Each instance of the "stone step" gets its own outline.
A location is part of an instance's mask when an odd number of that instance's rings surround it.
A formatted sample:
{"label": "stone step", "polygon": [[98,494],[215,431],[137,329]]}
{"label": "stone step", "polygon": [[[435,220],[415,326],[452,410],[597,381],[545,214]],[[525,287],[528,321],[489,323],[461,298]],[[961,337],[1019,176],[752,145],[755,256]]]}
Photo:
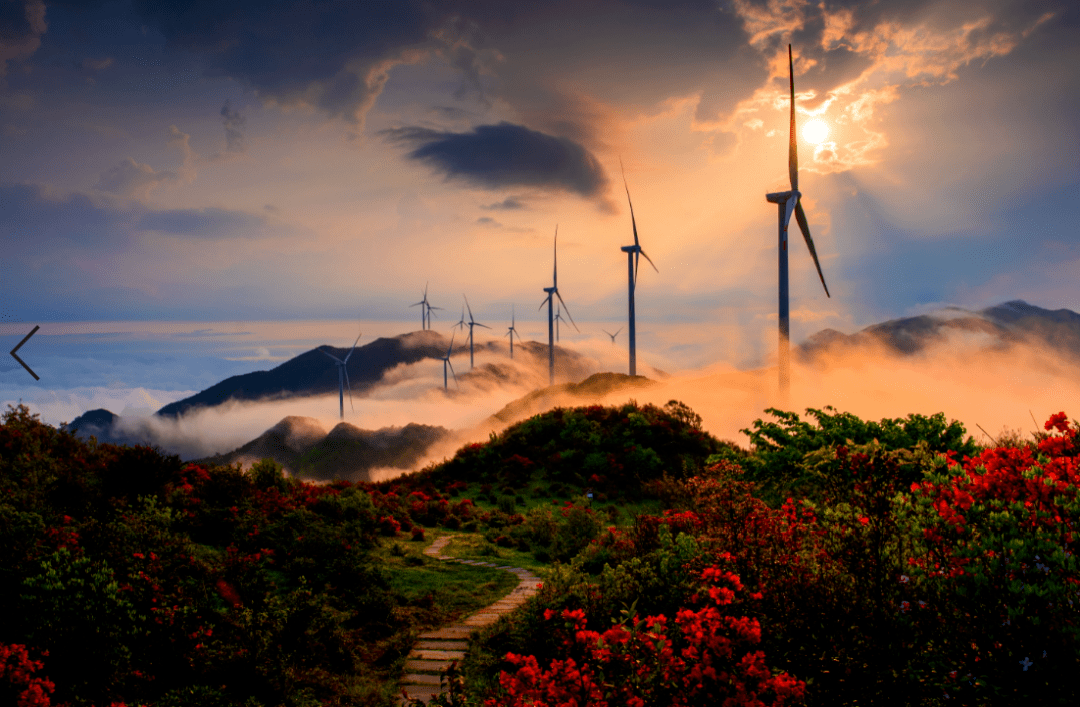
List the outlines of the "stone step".
{"label": "stone step", "polygon": [[468,645],[466,641],[446,640],[422,640],[417,642],[415,648],[420,649],[449,650],[459,650],[463,651],[467,649]]}
{"label": "stone step", "polygon": [[415,649],[409,653],[408,657],[411,658],[426,660],[462,660],[464,657],[464,651],[450,650]]}
{"label": "stone step", "polygon": [[403,680],[403,685],[429,685],[438,686],[441,682],[439,675],[420,674],[416,673],[406,674]]}
{"label": "stone step", "polygon": [[470,627],[458,625],[453,625],[435,630],[429,631],[419,634],[419,639],[463,639],[469,637],[476,630]]}
{"label": "stone step", "polygon": [[442,672],[452,665],[454,661],[442,660],[407,660],[405,664],[405,669],[412,672]]}

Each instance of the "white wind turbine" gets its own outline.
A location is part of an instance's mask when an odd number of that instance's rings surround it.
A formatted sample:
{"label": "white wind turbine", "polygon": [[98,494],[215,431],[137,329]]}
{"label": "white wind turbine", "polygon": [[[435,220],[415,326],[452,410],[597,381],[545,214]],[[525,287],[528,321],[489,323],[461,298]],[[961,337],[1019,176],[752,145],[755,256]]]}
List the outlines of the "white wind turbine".
{"label": "white wind turbine", "polygon": [[787,241],[788,228],[793,212],[801,230],[827,296],[831,297],[827,287],[810,233],[806,216],[801,203],[801,193],[798,189],[798,168],[792,50],[789,43],[790,128],[789,133],[789,159],[788,164],[790,191],[766,194],[767,202],[778,204],[779,242],[779,346],[778,350],[779,392],[781,400],[787,402],[790,382],[789,337],[788,250]]}
{"label": "white wind turbine", "polygon": [[[345,384],[349,381],[346,368],[347,362],[351,356],[362,333],[357,338],[352,348],[346,356],[344,360],[339,359],[321,348],[320,351],[334,360],[338,370],[339,384],[339,408],[341,420],[343,417],[343,396]],[[349,384],[350,398],[350,404],[352,408],[351,384]]]}
{"label": "white wind turbine", "polygon": [[469,322],[467,322],[469,329],[470,364],[470,369],[472,369],[474,365],[473,344],[473,327],[478,326],[491,329],[488,326],[475,321],[471,312],[471,308],[468,304],[466,296],[465,298],[466,305],[469,315]]}
{"label": "white wind turbine", "polygon": [[[639,256],[643,256],[657,272],[659,272],[655,265],[640,246],[632,205],[624,174],[623,172],[624,183],[632,218],[633,235],[635,240],[634,245],[621,247],[622,251],[627,253],[628,257],[629,325],[628,335],[629,343],[629,374],[632,376],[636,375],[636,327],[635,294],[638,274]],[[622,170],[622,163],[620,158],[620,167]]]}
{"label": "white wind turbine", "polygon": [[450,371],[454,378],[456,387],[459,387],[456,377],[456,373],[454,371],[450,362],[450,358],[452,351],[454,336],[453,334],[451,341],[445,356],[441,357],[444,364],[444,390],[448,389],[447,367],[449,367]]}
{"label": "white wind turbine", "polygon": [[517,336],[520,342],[521,339],[515,327],[515,318],[513,304],[512,306],[512,322],[506,335],[510,337],[510,356],[513,360],[513,350],[514,336]]}
{"label": "white wind turbine", "polygon": [[[549,359],[549,384],[554,385],[554,323],[553,306],[554,298],[557,297],[562,306],[566,306],[559,293],[557,286],[557,228],[556,226],[554,242],[554,254],[553,285],[549,288],[543,288],[543,291],[549,296],[541,303],[540,308],[543,308],[544,304],[548,304]],[[576,330],[577,328],[567,308],[567,315]]]}

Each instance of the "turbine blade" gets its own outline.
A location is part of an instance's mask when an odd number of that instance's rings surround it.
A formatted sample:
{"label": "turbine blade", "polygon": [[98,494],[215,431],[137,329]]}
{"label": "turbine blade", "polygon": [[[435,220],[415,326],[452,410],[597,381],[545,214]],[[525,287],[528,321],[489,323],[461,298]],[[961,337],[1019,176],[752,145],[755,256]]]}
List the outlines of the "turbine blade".
{"label": "turbine blade", "polygon": [[813,259],[818,272],[822,284],[828,297],[831,297],[824,279],[818,257],[810,234],[807,220],[800,202],[795,209],[796,218],[804,237],[807,246]]}
{"label": "turbine blade", "polygon": [[452,338],[448,349],[447,356],[448,357],[451,355],[454,338],[454,334],[452,334]]}
{"label": "turbine blade", "polygon": [[354,342],[354,344],[352,348],[345,358],[343,362],[343,363],[347,363],[348,360],[356,346],[361,335],[363,334],[361,333]]}
{"label": "turbine blade", "polygon": [[453,368],[452,364],[447,359],[447,364],[448,364],[456,386],[459,387],[458,381],[457,381],[456,377],[456,373]]}
{"label": "turbine blade", "polygon": [[602,330],[603,332],[610,337],[614,335],[610,333],[603,329]]}
{"label": "turbine blade", "polygon": [[632,203],[625,177],[622,162],[620,156],[620,167],[624,181],[624,188],[627,194],[629,207],[631,212],[632,220],[633,233],[635,241],[635,246],[639,245],[638,234],[636,228],[636,221],[633,210]]}
{"label": "turbine blade", "polygon": [[482,324],[482,323],[477,322],[476,321],[475,326],[480,326],[484,328],[492,328],[487,325]]}
{"label": "turbine blade", "polygon": [[634,286],[636,290],[636,283],[638,279],[639,263],[641,250],[639,246],[634,252]]}
{"label": "turbine blade", "polygon": [[321,349],[317,349],[321,352],[338,362],[343,363],[341,360],[329,353]]}
{"label": "turbine blade", "polygon": [[798,191],[798,168],[796,124],[795,111],[795,96],[793,78],[793,65],[791,45],[789,43],[789,75],[790,97],[790,120],[789,143],[789,178],[792,191]]}
{"label": "turbine blade", "polygon": [[621,328],[614,334],[616,335],[621,332],[621,331],[623,327],[619,327]]}
{"label": "turbine blade", "polygon": [[471,312],[471,308],[468,304],[467,297],[466,298],[463,294],[463,297],[465,297],[466,306],[468,309],[469,316],[470,318],[470,322],[474,321],[473,320],[473,316]]}
{"label": "turbine blade", "polygon": [[350,404],[351,408],[355,413],[351,391],[351,384],[348,377],[347,370],[346,368],[344,371],[347,386],[349,390],[350,396]]}
{"label": "turbine blade", "polygon": [[420,302],[419,302],[409,305],[411,307],[425,304],[426,303],[422,301]]}
{"label": "turbine blade", "polygon": [[642,250],[640,250],[640,254],[654,267],[654,270],[659,273],[659,271],[649,256]]}
{"label": "turbine blade", "polygon": [[549,294],[542,302],[540,306],[538,307],[538,311],[542,309],[549,301],[551,299],[551,295]]}
{"label": "turbine blade", "polygon": [[553,287],[557,287],[557,237],[558,223],[555,230],[554,245],[554,256],[553,279]]}
{"label": "turbine blade", "polygon": [[788,199],[786,203],[786,211],[784,221],[784,227],[785,233],[788,229],[793,211],[798,205],[800,209],[802,204],[799,204],[799,196],[793,193]]}
{"label": "turbine blade", "polygon": [[576,330],[580,332],[576,324],[573,320],[571,315],[570,315],[569,311],[557,290],[554,293],[562,304],[563,308],[567,308],[567,315],[570,319],[571,322],[574,326]]}

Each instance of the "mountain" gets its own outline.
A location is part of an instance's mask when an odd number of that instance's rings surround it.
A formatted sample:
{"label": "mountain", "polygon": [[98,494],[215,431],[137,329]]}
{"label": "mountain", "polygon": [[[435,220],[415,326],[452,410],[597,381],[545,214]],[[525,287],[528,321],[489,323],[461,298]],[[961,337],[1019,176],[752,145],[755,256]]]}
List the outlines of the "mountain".
{"label": "mountain", "polygon": [[972,312],[955,306],[922,315],[891,320],[870,326],[850,335],[831,329],[818,332],[796,347],[796,355],[804,362],[815,360],[827,354],[832,355],[868,348],[883,347],[896,355],[909,356],[961,339],[969,341],[986,350],[1004,350],[1014,345],[1029,344],[1048,348],[1074,359],[1080,351],[1080,315],[1068,309],[1048,310],[1017,300]]}
{"label": "mountain", "polygon": [[344,422],[338,424],[328,434],[314,418],[288,416],[255,439],[232,452],[194,460],[194,464],[229,465],[239,463],[246,468],[264,458],[270,458],[282,465],[292,476],[310,480],[347,479],[354,482],[368,480],[368,472],[377,468],[414,469],[430,446],[446,437],[450,432],[444,428],[411,423],[403,427],[389,427],[374,431],[364,430]]}
{"label": "mountain", "polygon": [[65,429],[83,439],[87,439],[91,436],[95,436],[102,443],[110,441],[113,425],[120,417],[105,409],[95,409],[85,413],[66,425]]}
{"label": "mountain", "polygon": [[[268,371],[258,371],[228,378],[195,395],[162,407],[156,415],[175,418],[193,409],[217,406],[229,400],[248,401],[268,400],[336,393],[339,389],[337,364],[319,349],[323,350],[343,360],[349,353],[349,349],[322,346],[299,355]],[[436,332],[428,330],[409,333],[390,338],[379,338],[354,350],[345,368],[354,394],[362,394],[381,379],[387,371],[401,364],[414,363],[426,358],[439,359],[445,354],[449,341]]]}

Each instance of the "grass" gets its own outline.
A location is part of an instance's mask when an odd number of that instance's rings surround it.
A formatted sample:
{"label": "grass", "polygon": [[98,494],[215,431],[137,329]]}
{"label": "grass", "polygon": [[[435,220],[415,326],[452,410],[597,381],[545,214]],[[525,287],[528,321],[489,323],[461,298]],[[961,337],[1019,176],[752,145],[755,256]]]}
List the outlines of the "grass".
{"label": "grass", "polygon": [[493,603],[512,591],[518,580],[510,573],[483,567],[441,562],[422,554],[422,549],[430,544],[401,539],[386,539],[373,554],[373,558],[384,568],[394,590],[400,592],[408,601],[417,601],[437,607],[444,623],[452,622]]}
{"label": "grass", "polygon": [[[486,540],[481,533],[457,532],[444,531],[440,534],[452,536],[452,540],[442,551],[444,556],[492,562],[530,570],[542,578],[547,575],[550,565],[539,561],[530,553],[514,549],[500,547]],[[513,578],[516,587],[517,578],[508,572],[500,571],[500,573]]]}

